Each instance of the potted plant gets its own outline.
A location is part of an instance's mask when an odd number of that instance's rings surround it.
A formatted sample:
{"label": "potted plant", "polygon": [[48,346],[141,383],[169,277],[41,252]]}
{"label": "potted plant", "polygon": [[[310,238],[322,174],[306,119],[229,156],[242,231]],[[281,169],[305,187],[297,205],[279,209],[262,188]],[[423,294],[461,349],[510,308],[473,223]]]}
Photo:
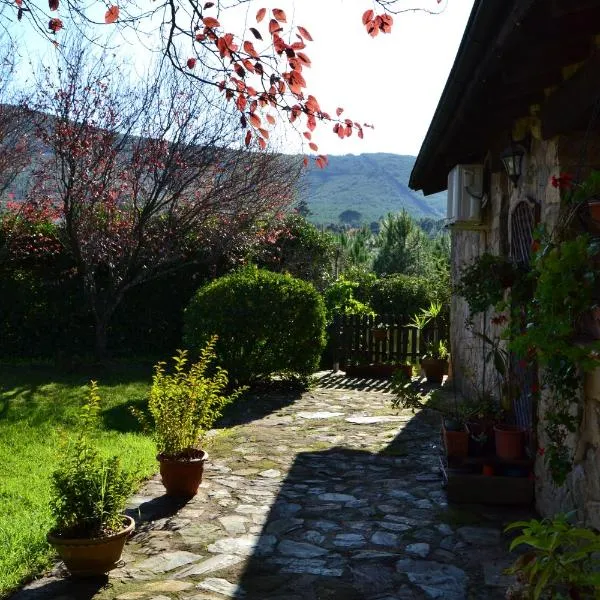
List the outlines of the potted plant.
{"label": "potted plant", "polygon": [[371,333],[372,337],[375,342],[382,342],[386,340],[388,332],[388,328],[385,324],[380,322],[371,329]]}
{"label": "potted plant", "polygon": [[521,599],[558,598],[577,600],[597,600],[600,587],[600,534],[589,529],[575,526],[569,522],[572,514],[558,515],[552,519],[520,521],[509,524],[505,531],[520,529],[522,533],[512,540],[510,547],[511,552],[522,545],[528,546],[527,551],[521,555],[507,572],[518,576],[518,584],[511,587],[506,597],[515,600]]}
{"label": "potted plant", "polygon": [[438,341],[426,343],[425,348],[425,354],[421,359],[420,363],[425,373],[426,378],[429,383],[441,383],[448,369],[448,352],[446,340],[439,339]]}
{"label": "potted plant", "polygon": [[123,514],[127,499],[133,487],[134,476],[122,470],[117,457],[106,459],[100,456],[92,441],[95,422],[99,412],[100,402],[96,381],[89,384],[87,401],[81,410],[79,434],[52,477],[51,509],[56,523],[46,538],[57,551],[72,575],[100,575],[114,568],[120,559],[125,542],[134,529],[134,520]]}
{"label": "potted plant", "polygon": [[133,411],[144,427],[151,428],[157,447],[162,481],[169,496],[191,497],[195,495],[202,480],[204,464],[208,457],[207,452],[199,447],[203,436],[221,414],[224,407],[235,400],[245,390],[241,388],[228,395],[224,394],[228,384],[227,372],[218,366],[209,374],[209,370],[216,357],[214,350],[217,338],[213,336],[204,347],[197,362],[188,367],[187,350],[178,350],[174,359],[174,368],[171,374],[165,372],[165,362],[159,362],[155,367],[148,408],[152,421],[138,411]]}

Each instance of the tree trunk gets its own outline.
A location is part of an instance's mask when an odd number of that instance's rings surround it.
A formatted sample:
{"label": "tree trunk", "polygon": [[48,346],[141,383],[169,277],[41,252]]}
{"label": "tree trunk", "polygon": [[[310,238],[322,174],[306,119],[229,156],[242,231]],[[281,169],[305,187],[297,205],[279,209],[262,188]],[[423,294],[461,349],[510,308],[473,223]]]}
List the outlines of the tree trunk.
{"label": "tree trunk", "polygon": [[97,360],[101,362],[107,358],[107,336],[109,320],[110,319],[109,315],[102,314],[96,314],[95,341],[95,355]]}

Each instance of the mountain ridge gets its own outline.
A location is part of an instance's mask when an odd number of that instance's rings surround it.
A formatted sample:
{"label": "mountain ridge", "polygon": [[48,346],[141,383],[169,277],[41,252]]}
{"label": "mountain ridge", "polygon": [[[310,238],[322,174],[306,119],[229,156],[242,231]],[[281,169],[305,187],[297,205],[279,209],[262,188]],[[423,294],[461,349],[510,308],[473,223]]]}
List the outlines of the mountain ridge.
{"label": "mountain ridge", "polygon": [[389,213],[398,213],[404,208],[412,215],[418,218],[428,217],[435,219],[445,218],[446,204],[446,191],[426,197],[420,192],[416,192],[407,187],[410,173],[416,160],[415,156],[386,153],[366,153],[358,155],[328,155],[329,163],[325,169],[319,169],[311,165],[303,179],[303,188],[301,199],[305,201],[311,213],[307,218],[317,225],[339,224],[344,221],[338,217],[345,211],[355,211],[360,213],[359,224],[367,224],[382,219]]}

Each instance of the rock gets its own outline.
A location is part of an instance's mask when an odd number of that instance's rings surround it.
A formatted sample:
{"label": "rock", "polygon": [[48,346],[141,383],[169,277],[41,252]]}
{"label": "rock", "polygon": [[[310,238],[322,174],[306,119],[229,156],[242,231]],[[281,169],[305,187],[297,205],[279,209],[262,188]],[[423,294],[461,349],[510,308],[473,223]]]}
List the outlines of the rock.
{"label": "rock", "polygon": [[325,540],[325,536],[319,532],[314,530],[309,530],[304,533],[303,537],[307,542],[318,545],[323,543]]}
{"label": "rock", "polygon": [[406,417],[400,416],[352,416],[345,419],[348,422],[354,424],[370,424],[385,423],[405,421],[407,420]]}
{"label": "rock", "polygon": [[368,563],[364,564],[358,564],[352,567],[351,571],[353,578],[353,583],[362,593],[368,593],[370,597],[375,594],[379,594],[393,590],[396,584],[393,570],[391,568],[377,564]]}
{"label": "rock", "polygon": [[281,475],[281,471],[280,471],[276,469],[269,469],[259,473],[259,476],[270,479],[273,478],[279,478]]}
{"label": "rock", "polygon": [[324,531],[332,531],[340,529],[340,525],[336,522],[325,520],[319,520],[311,523],[311,526],[317,529]]}
{"label": "rock", "polygon": [[338,547],[351,548],[363,547],[365,544],[365,540],[363,536],[359,534],[354,534],[348,533],[346,534],[338,534],[334,537],[333,541],[333,545]]}
{"label": "rock", "polygon": [[327,502],[356,502],[357,498],[351,495],[339,493],[326,493],[319,495],[319,500]]}
{"label": "rock", "polygon": [[281,541],[277,547],[278,552],[283,555],[299,558],[314,558],[328,554],[327,550],[316,545],[304,542],[298,542],[286,539]]}
{"label": "rock", "polygon": [[450,536],[453,534],[453,530],[448,524],[442,523],[437,526],[438,531],[443,535],[446,536]]}
{"label": "rock", "polygon": [[281,574],[282,573],[311,574],[326,577],[340,577],[343,573],[343,569],[339,567],[328,567],[324,560],[311,558],[305,559],[296,558],[298,559],[277,559],[282,565],[280,569]]}
{"label": "rock", "polygon": [[193,583],[175,580],[163,580],[161,581],[156,581],[145,584],[145,589],[151,592],[155,592],[176,593],[187,590],[193,587]]}
{"label": "rock", "polygon": [[245,556],[230,554],[222,554],[210,558],[198,564],[192,565],[184,569],[175,575],[178,578],[191,577],[213,572],[231,567],[245,560]]}
{"label": "rock", "polygon": [[404,532],[413,528],[409,525],[401,523],[389,522],[379,522],[379,526],[387,530],[391,531],[400,532]]}
{"label": "rock", "polygon": [[240,598],[245,596],[245,591],[237,586],[224,579],[218,578],[208,578],[197,585],[197,589],[202,589],[218,593],[230,598]]}
{"label": "rock", "polygon": [[304,522],[304,519],[292,518],[285,519],[278,519],[270,521],[269,522],[266,528],[266,533],[276,535],[281,535],[301,528]]}
{"label": "rock", "polygon": [[430,551],[430,546],[426,543],[414,543],[406,546],[404,551],[411,556],[416,556],[422,558],[426,558]]}
{"label": "rock", "polygon": [[326,419],[341,416],[345,413],[339,412],[317,411],[315,412],[300,412],[296,414],[301,418],[306,419]]}
{"label": "rock", "polygon": [[116,600],[138,600],[142,598],[147,597],[147,592],[137,591],[133,591],[135,592],[128,592],[120,595],[116,597]]}
{"label": "rock", "polygon": [[398,536],[392,533],[382,532],[376,532],[371,538],[371,542],[377,545],[389,547],[398,547]]}
{"label": "rock", "polygon": [[269,535],[258,536],[254,535],[242,535],[244,536],[222,538],[216,541],[207,547],[208,551],[214,554],[233,554],[245,556],[249,556],[255,553],[266,553],[273,548],[277,540],[275,536]]}
{"label": "rock", "polygon": [[253,514],[264,514],[269,512],[270,508],[267,506],[259,506],[244,504],[240,504],[235,508],[235,512],[242,514],[252,515]]}
{"label": "rock", "polygon": [[301,504],[294,503],[290,503],[282,501],[278,501],[273,508],[273,514],[279,518],[285,517],[289,517],[299,512],[302,508]]}
{"label": "rock", "polygon": [[203,556],[184,551],[177,551],[162,553],[147,559],[135,566],[139,569],[156,573],[162,573],[167,572],[196,561],[201,560]]}
{"label": "rock", "polygon": [[233,535],[242,534],[246,533],[246,524],[248,519],[242,516],[238,515],[227,515],[229,516],[220,517],[219,520],[229,535]]}
{"label": "rock", "polygon": [[470,544],[478,546],[489,546],[498,545],[501,540],[501,533],[499,529],[471,526],[464,526],[457,529],[457,532],[464,541]]}
{"label": "rock", "polygon": [[407,559],[402,559],[396,563],[396,571],[407,575],[409,581],[422,589],[429,598],[448,600],[465,600],[467,596],[467,588],[468,580],[464,571],[454,566],[430,561]]}

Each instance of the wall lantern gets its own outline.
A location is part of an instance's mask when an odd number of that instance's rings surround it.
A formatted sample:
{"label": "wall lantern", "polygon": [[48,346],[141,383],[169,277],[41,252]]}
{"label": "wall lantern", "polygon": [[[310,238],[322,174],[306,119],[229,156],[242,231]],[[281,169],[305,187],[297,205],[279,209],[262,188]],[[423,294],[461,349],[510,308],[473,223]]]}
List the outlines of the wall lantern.
{"label": "wall lantern", "polygon": [[503,163],[508,176],[513,183],[516,188],[522,173],[522,161],[527,152],[524,146],[519,143],[512,142],[510,146],[503,151],[500,157]]}

